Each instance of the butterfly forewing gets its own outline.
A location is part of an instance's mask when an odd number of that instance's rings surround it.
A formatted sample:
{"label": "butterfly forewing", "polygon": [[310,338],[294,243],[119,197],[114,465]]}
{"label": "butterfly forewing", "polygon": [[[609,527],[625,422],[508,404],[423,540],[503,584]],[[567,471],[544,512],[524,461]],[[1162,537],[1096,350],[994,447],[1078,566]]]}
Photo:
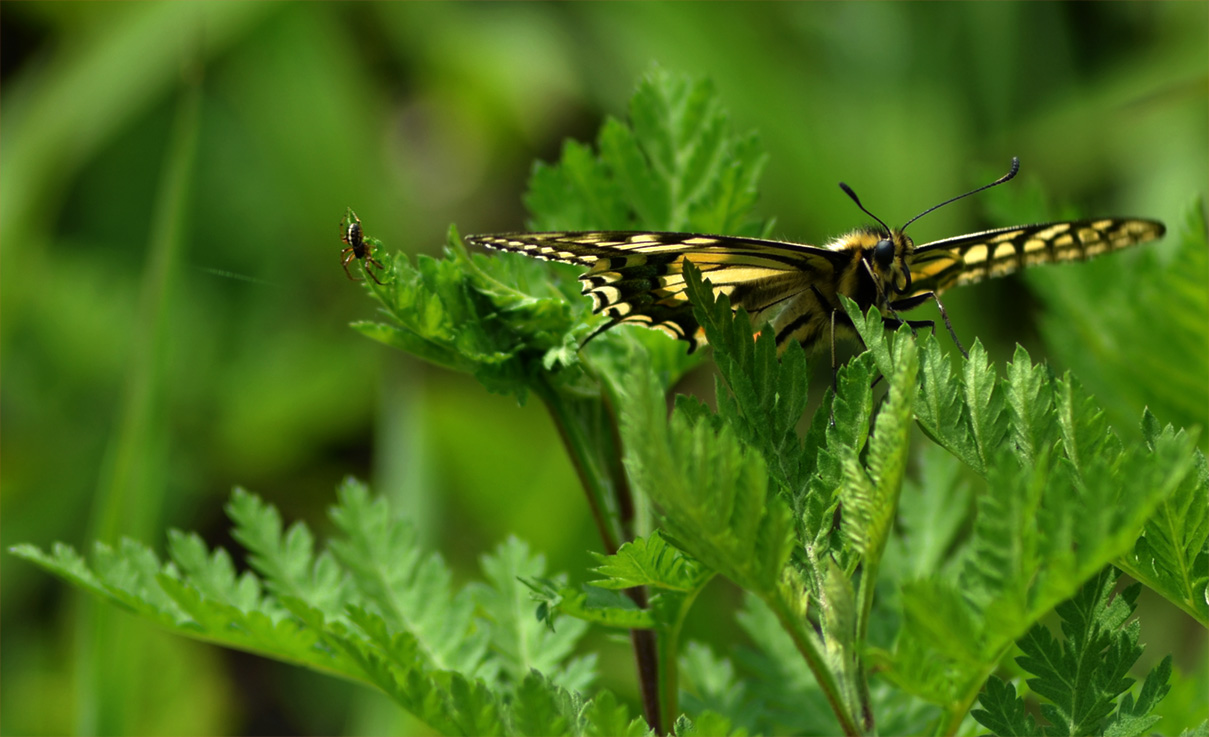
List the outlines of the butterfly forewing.
{"label": "butterfly forewing", "polygon": [[1157,221],[1128,218],[1102,218],[1004,228],[941,240],[917,247],[909,259],[909,266],[913,279],[911,296],[931,291],[940,293],[950,288],[1006,275],[1032,265],[1081,260],[1162,237],[1165,227]]}

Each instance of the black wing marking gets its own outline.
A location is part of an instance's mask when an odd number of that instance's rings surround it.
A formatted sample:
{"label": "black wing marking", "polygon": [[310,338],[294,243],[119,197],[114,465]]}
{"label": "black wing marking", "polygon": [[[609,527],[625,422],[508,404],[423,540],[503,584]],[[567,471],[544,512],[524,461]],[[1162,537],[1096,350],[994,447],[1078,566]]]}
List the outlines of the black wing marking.
{"label": "black wing marking", "polygon": [[1049,263],[1082,260],[1156,239],[1164,234],[1165,226],[1158,221],[1130,218],[1099,218],[1004,228],[935,241],[916,248],[909,260],[914,289],[904,298],[930,291],[940,293],[947,289],[1009,274],[1029,266]]}
{"label": "black wing marking", "polygon": [[850,252],[762,239],[694,234],[627,231],[520,233],[468,236],[468,242],[496,249],[519,252],[542,259],[567,262],[592,267],[579,278],[584,282],[582,291],[593,299],[595,310],[611,320],[593,335],[618,323],[630,322],[661,330],[690,344],[690,351],[704,341],[684,290],[683,263],[692,262],[709,282],[716,294],[728,294],[733,308],[744,307],[758,325],[762,312],[781,307],[808,291],[813,284],[832,284],[836,273],[853,260]]}

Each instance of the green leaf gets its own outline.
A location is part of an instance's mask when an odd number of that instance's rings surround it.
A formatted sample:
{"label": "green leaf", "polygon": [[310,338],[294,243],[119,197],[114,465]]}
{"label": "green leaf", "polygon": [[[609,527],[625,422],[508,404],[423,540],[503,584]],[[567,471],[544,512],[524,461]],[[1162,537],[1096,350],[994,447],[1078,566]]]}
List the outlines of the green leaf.
{"label": "green leaf", "polygon": [[1005,392],[1011,417],[1012,440],[1026,463],[1036,463],[1040,457],[1051,449],[1057,441],[1057,426],[1049,419],[1054,410],[1053,386],[1054,382],[1052,373],[1046,364],[1032,364],[1030,356],[1024,348],[1018,345],[1012,361],[1007,368],[1008,379]]}
{"label": "green leaf", "polygon": [[349,593],[334,560],[329,554],[314,555],[314,537],[305,524],[296,523],[285,531],[279,512],[256,496],[241,488],[236,488],[226,510],[235,524],[231,535],[249,551],[248,563],[262,576],[269,591],[278,597],[289,596],[303,601],[328,615],[338,614],[349,600]]}
{"label": "green leaf", "polygon": [[575,696],[561,689],[537,672],[529,672],[519,686],[508,708],[509,733],[524,735],[568,735],[578,733],[577,718],[582,705]]}
{"label": "green leaf", "polygon": [[[914,411],[917,422],[928,436],[980,473],[985,473],[985,467],[979,445],[979,436],[971,427],[971,401],[986,410],[978,414],[984,423],[980,429],[989,443],[996,433],[1001,405],[990,387],[985,366],[981,369],[968,368],[964,375],[970,386],[952,371],[950,359],[942,353],[933,334],[924,334],[915,339],[904,325],[892,336],[887,336],[883,318],[875,305],[863,314],[854,302],[841,295],[841,303],[881,373],[888,376],[895,372],[894,345],[900,341],[915,340],[919,348],[919,364],[920,385]],[[986,356],[977,342],[973,348],[973,355]]]}
{"label": "green leaf", "polygon": [[[1020,353],[1004,387],[1009,406],[1007,438],[1050,438],[1032,443],[1034,456],[1024,465],[1007,445],[988,460],[986,493],[979,497],[976,520],[956,585],[943,578],[907,584],[902,593],[904,624],[900,640],[881,667],[893,681],[910,690],[927,683],[917,694],[942,705],[977,686],[987,670],[998,662],[1007,647],[1105,565],[1136,549],[1140,534],[1159,506],[1179,490],[1195,495],[1205,484],[1200,458],[1186,434],[1152,432],[1154,444],[1125,447],[1106,427],[1102,411],[1072,380],[1054,380],[1045,373],[1024,366],[1025,357]],[[1052,394],[1056,399],[1052,411],[1027,413],[1028,429],[1012,424],[1025,415],[1024,397]],[[950,449],[968,447],[959,427],[940,430]],[[927,393],[926,371],[920,391]],[[926,396],[916,407],[929,405]]]}
{"label": "green leaf", "polygon": [[986,468],[990,466],[991,458],[1000,450],[1008,431],[1003,392],[995,373],[980,342],[975,340],[968,359],[964,361],[964,380],[966,411],[979,462],[978,468]]}
{"label": "green leaf", "polygon": [[1155,669],[1148,673],[1136,701],[1131,693],[1126,693],[1121,702],[1118,712],[1109,719],[1104,734],[1111,737],[1123,737],[1148,734],[1153,725],[1160,721],[1161,716],[1151,713],[1158,704],[1171,689],[1167,683],[1172,671],[1171,656],[1167,655]]}
{"label": "green leaf", "polygon": [[622,414],[622,431],[627,465],[634,485],[659,505],[665,525],[677,545],[709,568],[722,573],[743,587],[768,593],[775,591],[794,542],[789,508],[778,498],[769,494],[767,469],[759,454],[744,447],[726,426],[716,430],[709,423],[688,421],[677,411],[668,422],[658,384],[650,380],[636,384],[626,396]]}
{"label": "green leaf", "polygon": [[[1171,672],[1170,657],[1164,659],[1148,676],[1136,700],[1128,693],[1134,681],[1126,676],[1143,649],[1138,643],[1140,623],[1131,620],[1141,586],[1135,584],[1114,597],[1112,592],[1120,573],[1106,567],[1073,597],[1056,608],[1064,638],[1058,641],[1043,625],[1037,624],[1017,643],[1024,654],[1016,662],[1034,677],[1027,680],[1032,691],[1044,700],[1040,711],[1049,723],[1042,732],[1048,735],[1085,735],[1089,734],[1144,735],[1159,719],[1150,713],[1170,688],[1166,684]],[[1024,716],[1024,701],[1016,697],[1014,687],[992,678],[980,700],[981,708],[972,712],[973,717],[997,734],[1028,735],[1040,733],[1032,719]]]}
{"label": "green leaf", "polygon": [[[942,352],[934,335],[923,335],[919,342],[921,347],[920,367],[921,383],[915,411],[920,427],[931,438],[978,473],[985,475],[986,471],[976,437],[973,433],[970,424],[971,413],[961,399],[970,396],[961,378],[953,369],[951,359]],[[976,342],[971,350],[981,351],[981,344]]]}
{"label": "green leaf", "polygon": [[734,136],[711,82],[654,69],[643,78],[630,102],[629,125],[612,118],[606,120],[598,138],[599,157],[594,159],[588,147],[573,143],[566,144],[558,166],[537,165],[525,201],[531,213],[531,230],[652,230],[755,235],[761,231],[761,225],[748,219],[756,198],[756,184],[765,160],[754,135]]}
{"label": "green leaf", "polygon": [[582,719],[584,726],[583,733],[585,737],[645,737],[650,731],[645,721],[640,717],[631,717],[625,705],[619,703],[614,695],[608,691],[601,691],[583,708]]}
{"label": "green leaf", "polygon": [[488,584],[472,584],[469,588],[485,620],[487,640],[508,678],[514,683],[523,681],[533,670],[544,674],[558,687],[576,691],[588,689],[595,677],[595,654],[567,661],[588,628],[585,622],[574,619],[567,620],[555,631],[543,625],[535,615],[536,605],[527,586],[519,578],[546,576],[546,564],[543,556],[531,554],[527,544],[514,537],[510,537],[480,562]]}
{"label": "green leaf", "polygon": [[564,143],[560,162],[553,166],[540,162],[535,163],[523,201],[531,214],[529,229],[536,231],[579,230],[584,229],[613,230],[626,229],[632,225],[630,210],[619,184],[613,177],[607,165],[593,154],[591,147],[569,139]]}
{"label": "green leaf", "polygon": [[864,556],[867,565],[877,566],[889,536],[897,510],[898,499],[906,469],[913,404],[915,399],[918,364],[914,343],[905,340],[897,342],[888,398],[877,417],[876,428],[869,445],[866,470],[862,465],[853,448],[847,447],[842,458],[845,482],[841,499],[846,509],[843,525],[844,534],[854,548]]}
{"label": "green leaf", "polygon": [[989,728],[994,735],[1040,735],[1041,731],[1032,715],[1028,714],[1023,699],[1017,698],[1015,686],[995,676],[991,676],[987,683],[986,689],[980,697],[979,704],[982,708],[973,710],[970,715],[981,724]]}
{"label": "green leaf", "polygon": [[748,733],[742,729],[735,729],[728,718],[712,711],[706,711],[699,714],[695,720],[683,715],[676,720],[675,727],[675,734],[687,737],[691,735],[711,736],[716,735],[733,735],[740,737]]}
{"label": "green leaf", "polygon": [[[795,506],[801,510],[802,535],[816,561],[828,554],[845,557],[847,552],[839,545],[834,545],[831,539],[842,492],[845,487],[845,458],[857,457],[863,452],[873,408],[872,381],[872,355],[866,352],[838,370],[836,380],[838,391],[817,411],[803,446],[805,455],[815,457],[815,471],[808,483],[805,494],[795,499]],[[818,595],[821,590],[821,579],[814,574],[808,578],[812,595]],[[809,568],[816,574],[822,570],[817,562]]]}
{"label": "green leaf", "polygon": [[532,618],[532,605],[515,581],[518,574],[544,575],[544,563],[513,540],[482,561],[489,582],[451,592],[449,571],[438,556],[422,551],[410,526],[394,518],[385,502],[372,500],[363,486],[349,480],[339,490],[340,502],[331,512],[340,537],[316,553],[316,542],[304,524],[285,528],[278,511],[246,491],[236,490],[228,507],[236,526],[234,536],[248,545],[250,561],[264,578],[250,572],[237,575],[226,551],[209,551],[197,536],[171,533],[172,563],[161,563],[147,547],[126,540],[115,550],[98,544],[92,568],[71,549],[57,544],[50,555],[28,545],[13,552],[178,634],[269,657],[375,687],[442,734],[504,734],[512,720],[535,733],[582,732],[574,717],[581,710],[576,698],[556,684],[586,687],[593,677],[593,658],[570,658],[585,625],[574,621],[552,634]]}
{"label": "green leaf", "polygon": [[600,564],[592,571],[606,578],[589,582],[594,586],[609,589],[624,589],[639,586],[685,593],[695,592],[708,581],[711,574],[703,570],[699,563],[668,543],[657,530],[646,538],[638,538],[623,545],[616,554],[609,556],[593,554]]}
{"label": "green leaf", "polygon": [[349,478],[338,489],[339,504],[331,509],[330,516],[343,537],[332,540],[329,546],[338,561],[351,575],[349,581],[358,591],[357,601],[384,618],[391,631],[407,630],[414,636],[429,667],[476,674],[488,648],[487,638],[477,628],[473,618],[475,601],[468,589],[455,596],[451,593],[451,572],[439,555],[425,552],[419,547],[414,527],[392,516],[385,499],[371,500],[367,487]]}
{"label": "green leaf", "polygon": [[[1160,505],[1147,522],[1142,536],[1137,541],[1133,550],[1117,563],[1128,574],[1159,593],[1193,617],[1204,626],[1209,627],[1209,606],[1206,595],[1209,590],[1209,511],[1204,503],[1209,482],[1209,474],[1204,455],[1196,451],[1193,471],[1185,476],[1176,491]],[[1185,432],[1176,433],[1170,425],[1159,431],[1157,421],[1148,409],[1143,416],[1143,433],[1151,449],[1159,442],[1170,443]]]}
{"label": "green leaf", "polygon": [[[586,320],[588,304],[581,299],[568,300],[568,295],[541,278],[541,266],[516,255],[493,258],[468,254],[455,230],[451,228],[444,259],[420,255],[413,267],[408,258],[400,254],[393,262],[395,278],[371,290],[390,318],[390,323],[355,322],[354,327],[366,336],[447,368],[475,375],[489,390],[525,398],[534,374],[577,364],[577,340],[589,330]],[[533,289],[539,296],[528,293],[525,288]]]}
{"label": "green leaf", "polygon": [[758,337],[753,336],[753,327],[744,309],[732,314],[729,298],[723,293],[715,297],[696,268],[687,263],[684,272],[686,291],[694,306],[694,315],[703,328],[710,344],[714,346],[717,366],[729,392],[718,391],[719,412],[745,442],[758,449],[768,461],[776,479],[795,497],[803,492],[813,464],[802,452],[802,442],[795,429],[807,406],[809,369],[801,345],[793,344],[778,358],[775,338],[770,330],[763,330]]}

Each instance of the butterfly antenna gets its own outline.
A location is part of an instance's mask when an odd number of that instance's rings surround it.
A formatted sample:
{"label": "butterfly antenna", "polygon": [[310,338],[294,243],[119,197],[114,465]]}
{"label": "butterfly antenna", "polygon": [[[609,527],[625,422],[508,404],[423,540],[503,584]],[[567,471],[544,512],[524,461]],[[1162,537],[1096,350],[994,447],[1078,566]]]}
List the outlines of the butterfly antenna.
{"label": "butterfly antenna", "polygon": [[849,186],[840,181],[839,186],[857,205],[864,213],[879,223],[884,229],[887,235],[891,233],[891,229],[879,218],[871,213],[864,207],[855,193]]}
{"label": "butterfly antenna", "polygon": [[939,208],[966,197],[990,188],[1004,183],[1012,179],[1018,173],[1019,167],[1019,161],[1017,156],[1012,158],[1010,171],[999,179],[941,203],[930,208],[912,218],[903,226],[902,231],[912,223],[927,214]]}

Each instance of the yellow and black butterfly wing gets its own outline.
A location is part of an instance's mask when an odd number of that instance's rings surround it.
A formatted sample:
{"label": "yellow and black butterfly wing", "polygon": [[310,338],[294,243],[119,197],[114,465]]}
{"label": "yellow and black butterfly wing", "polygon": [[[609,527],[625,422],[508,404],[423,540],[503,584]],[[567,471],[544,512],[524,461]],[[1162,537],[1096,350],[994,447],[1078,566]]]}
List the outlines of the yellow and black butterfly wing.
{"label": "yellow and black butterfly wing", "polygon": [[661,330],[690,344],[690,351],[705,342],[685,292],[683,272],[685,262],[692,262],[710,283],[715,294],[728,294],[733,308],[744,307],[757,325],[765,311],[822,310],[811,286],[835,284],[836,274],[853,260],[850,253],[804,245],[750,238],[679,233],[610,231],[602,232],[514,233],[466,237],[468,242],[496,249],[518,252],[538,258],[590,266],[581,277],[583,292],[593,299],[595,311],[611,319],[597,333],[619,323],[634,323]]}
{"label": "yellow and black butterfly wing", "polygon": [[1010,274],[1026,267],[1040,264],[1083,260],[1159,238],[1165,233],[1165,226],[1158,221],[1129,218],[1101,218],[1003,228],[936,241],[915,248],[908,265],[912,275],[912,290],[905,298],[931,291],[938,294],[950,288]]}

